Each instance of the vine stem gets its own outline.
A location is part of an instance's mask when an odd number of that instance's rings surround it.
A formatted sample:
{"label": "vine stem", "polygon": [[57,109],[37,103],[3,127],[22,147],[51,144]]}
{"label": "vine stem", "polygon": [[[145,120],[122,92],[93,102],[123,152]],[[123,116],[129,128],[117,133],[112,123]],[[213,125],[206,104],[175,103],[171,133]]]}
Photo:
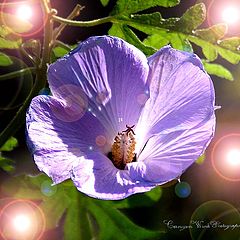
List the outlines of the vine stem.
{"label": "vine stem", "polygon": [[33,97],[36,96],[41,89],[44,88],[47,80],[47,65],[50,61],[50,49],[52,42],[52,33],[53,29],[52,18],[51,8],[50,4],[48,0],[42,0],[43,9],[47,16],[47,20],[45,25],[44,28],[44,38],[42,52],[42,60],[39,65],[37,63],[36,66],[36,76],[34,84],[32,89],[25,101],[14,117],[6,127],[0,134],[0,146],[1,146],[20,128],[22,124],[25,120],[26,115],[26,111]]}
{"label": "vine stem", "polygon": [[[71,20],[79,15],[80,15],[80,11],[85,8],[80,5],[78,3],[73,10],[67,18],[69,20]],[[55,29],[53,35],[53,39],[56,40],[61,34],[64,29],[67,25],[66,23],[61,23],[59,27]]]}
{"label": "vine stem", "polygon": [[62,23],[73,26],[85,27],[89,27],[111,22],[112,23],[116,22],[116,21],[115,17],[111,16],[106,17],[89,21],[79,21],[67,19],[57,16],[53,16],[53,20],[55,20],[57,22]]}

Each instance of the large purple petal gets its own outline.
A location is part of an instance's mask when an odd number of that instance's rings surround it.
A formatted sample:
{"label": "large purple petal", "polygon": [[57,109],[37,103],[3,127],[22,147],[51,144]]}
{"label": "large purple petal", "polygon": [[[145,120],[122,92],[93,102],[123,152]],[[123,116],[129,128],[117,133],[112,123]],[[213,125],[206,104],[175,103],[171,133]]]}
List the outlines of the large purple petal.
{"label": "large purple petal", "polygon": [[88,98],[89,110],[98,118],[108,131],[112,133],[112,138],[119,132],[125,130],[126,124],[131,125],[136,124],[139,118],[140,112],[148,97],[146,93],[148,89],[146,85],[148,70],[147,60],[143,53],[133,46],[116,37],[103,36],[101,37],[92,37],[82,43],[68,55],[51,65],[48,72],[49,82],[53,95],[59,98],[66,98],[66,94],[71,95],[71,91],[65,85],[70,85],[83,90]]}
{"label": "large purple petal", "polygon": [[72,175],[72,179],[78,190],[92,197],[97,198],[108,200],[116,200],[125,198],[132,194],[149,191],[157,185],[150,182],[141,181],[137,181],[130,177],[130,172],[126,170],[120,170],[114,167],[111,161],[107,157],[100,153],[93,152],[88,154],[84,157],[78,159],[73,170]]}
{"label": "large purple petal", "polygon": [[[181,175],[185,170],[189,166],[203,153],[214,134],[215,125],[214,102],[215,98],[213,85],[210,78],[204,70],[200,61],[196,55],[175,50],[169,47],[165,47],[151,57],[149,59],[150,72],[149,76],[150,86],[150,96],[142,112],[135,131],[137,135],[138,143],[137,149],[139,154],[138,161],[142,162],[142,177],[147,181],[157,182],[168,181]],[[139,170],[137,166],[133,164],[128,166],[132,174],[136,174]]]}
{"label": "large purple petal", "polygon": [[55,183],[61,182],[70,177],[70,172],[74,164],[78,159],[79,157],[84,156],[85,152],[94,151],[109,152],[109,144],[106,139],[109,139],[107,132],[97,119],[91,114],[87,112],[78,120],[72,122],[72,117],[79,117],[75,110],[68,107],[65,102],[59,100],[53,97],[45,96],[38,96],[33,99],[28,111],[26,120],[28,145],[29,145],[38,168],[52,178]]}

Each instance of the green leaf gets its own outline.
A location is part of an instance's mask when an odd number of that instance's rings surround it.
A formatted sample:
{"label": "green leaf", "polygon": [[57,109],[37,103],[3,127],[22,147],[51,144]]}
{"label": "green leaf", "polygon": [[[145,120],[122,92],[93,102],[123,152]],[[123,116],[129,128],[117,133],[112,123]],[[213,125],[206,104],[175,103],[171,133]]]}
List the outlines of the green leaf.
{"label": "green leaf", "polygon": [[100,0],[102,4],[104,7],[107,6],[110,0]]}
{"label": "green leaf", "polygon": [[192,33],[192,31],[202,24],[204,21],[206,17],[206,8],[204,4],[202,2],[191,7],[187,10],[176,24],[175,27],[175,29],[180,31],[184,33]]}
{"label": "green leaf", "polygon": [[124,207],[129,208],[132,206],[138,207],[148,205],[148,200],[152,204],[160,198],[161,194],[160,188],[153,191],[149,192],[145,198],[141,194],[137,202],[137,195],[135,200],[126,200],[129,204],[121,204],[119,205],[112,201],[104,201],[94,199],[80,193],[73,185],[71,181],[67,181],[57,185],[57,189],[53,195],[44,194],[44,188],[42,187],[46,181],[50,181],[50,179],[44,175],[35,176],[35,177],[25,176],[17,176],[19,177],[9,179],[2,184],[2,189],[3,193],[9,196],[19,198],[36,200],[41,202],[40,206],[47,217],[46,222],[47,228],[52,228],[56,226],[65,214],[64,223],[64,239],[72,240],[79,239],[79,240],[92,239],[108,240],[113,239],[119,240],[138,239],[160,239],[164,232],[148,230],[137,225],[127,218],[118,208]]}
{"label": "green leaf", "polygon": [[19,48],[22,42],[21,38],[14,40],[10,40],[0,37],[0,50],[1,48],[10,49],[15,49]]}
{"label": "green leaf", "polygon": [[150,46],[154,48],[159,49],[168,44],[169,44],[169,40],[165,37],[159,34],[153,34],[146,38],[143,42],[144,44]]}
{"label": "green leaf", "polygon": [[203,48],[203,49],[207,47],[213,50],[214,50],[225,59],[231,63],[236,64],[240,61],[240,52],[234,51],[229,50],[222,47],[217,44],[213,44],[202,39],[198,38],[194,36],[188,36],[188,38],[190,41]]}
{"label": "green leaf", "polygon": [[213,48],[207,44],[204,46],[202,46],[202,50],[204,55],[209,61],[213,61],[217,59],[218,54],[216,50],[216,49]]}
{"label": "green leaf", "polygon": [[153,48],[144,44],[130,28],[126,25],[115,24],[110,30],[109,33],[111,35],[119,37],[125,40],[131,44],[135,46],[139,49],[145,53],[145,55],[149,56],[155,53],[156,51],[157,50]]}
{"label": "green leaf", "polygon": [[0,53],[0,66],[8,66],[12,64],[13,63],[10,57],[5,54],[1,52]]}
{"label": "green leaf", "polygon": [[228,49],[233,50],[237,50],[235,51],[239,50],[240,44],[240,37],[230,37],[232,38],[227,38],[219,42],[219,46],[221,46]]}
{"label": "green leaf", "polygon": [[[114,32],[114,34],[125,39],[127,37],[115,26],[121,26],[126,25],[136,29],[148,35],[143,42],[144,46],[149,46],[159,50],[164,44],[170,43],[174,48],[186,51],[193,51],[191,43],[193,43],[201,47],[204,55],[209,61],[214,61],[219,55],[231,63],[236,64],[240,61],[240,38],[237,37],[229,39],[222,39],[226,32],[226,24],[218,24],[205,29],[197,29],[206,18],[206,9],[204,3],[199,3],[190,8],[179,18],[173,18],[163,19],[160,13],[142,14],[126,14],[121,11],[118,15],[114,16],[114,22],[113,26],[108,33]],[[126,2],[126,7],[130,6]]]}
{"label": "green leaf", "polygon": [[200,29],[195,31],[195,35],[211,43],[217,43],[217,41],[223,37],[227,32],[227,25],[225,24],[216,24],[218,25],[214,25],[206,29]]}
{"label": "green leaf", "polygon": [[173,34],[168,34],[168,38],[171,43],[172,47],[176,49],[185,51],[189,52],[193,52],[193,50],[191,44],[187,39],[185,35],[177,33],[171,33]]}
{"label": "green leaf", "polygon": [[163,31],[163,29],[174,29],[176,25],[179,20],[179,18],[174,18],[164,19],[162,18],[160,13],[156,12],[155,13],[147,14],[140,14],[142,15],[136,14],[132,14],[130,18],[125,17],[125,18],[118,17],[119,20],[128,21],[128,24],[132,26],[137,28],[139,30],[148,34],[160,33],[159,32],[159,31]]}
{"label": "green leaf", "polygon": [[11,151],[16,147],[18,146],[18,142],[16,138],[12,137],[10,137],[4,145],[0,147],[0,151]]}
{"label": "green leaf", "polygon": [[12,31],[16,33],[23,33],[27,32],[32,29],[32,25],[31,23],[16,16],[15,15],[3,12],[1,12],[0,25],[4,25]]}
{"label": "green leaf", "polygon": [[175,6],[180,3],[180,0],[146,0],[118,0],[113,10],[112,15],[122,14],[127,15],[131,13],[134,13],[145,10],[152,7],[160,6],[167,7],[171,7]]}
{"label": "green leaf", "polygon": [[4,171],[8,172],[12,172],[15,170],[14,163],[16,163],[12,160],[8,158],[6,158],[2,156],[1,157],[1,152],[0,155],[0,169],[1,167]]}
{"label": "green leaf", "polygon": [[104,240],[109,240],[113,239],[118,240],[123,240],[136,239],[140,240],[149,239],[159,239],[165,233],[158,231],[150,231],[138,226],[132,222],[122,213],[116,209],[110,208],[106,202],[97,200],[94,200],[89,203],[89,210],[97,223],[100,230],[97,239]]}
{"label": "green leaf", "polygon": [[209,63],[205,61],[203,61],[204,67],[207,72],[212,75],[214,75],[219,77],[224,78],[228,80],[233,81],[234,79],[232,73],[227,69],[221,65],[217,64]]}
{"label": "green leaf", "polygon": [[131,196],[128,198],[123,200],[115,201],[110,201],[112,207],[120,209],[129,208],[134,208],[149,207],[156,203],[161,197],[162,195],[162,191],[161,187],[156,187],[150,191],[143,194],[138,194]]}
{"label": "green leaf", "polygon": [[71,49],[67,49],[63,47],[59,46],[58,46],[54,48],[53,47],[53,52],[56,58],[58,58],[62,57],[67,54],[68,54]]}

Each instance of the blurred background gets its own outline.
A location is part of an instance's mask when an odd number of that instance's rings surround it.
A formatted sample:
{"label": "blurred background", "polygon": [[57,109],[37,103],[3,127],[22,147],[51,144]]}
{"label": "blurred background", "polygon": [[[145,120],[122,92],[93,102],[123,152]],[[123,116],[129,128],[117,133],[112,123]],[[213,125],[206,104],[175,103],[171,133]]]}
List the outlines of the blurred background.
{"label": "blurred background", "polygon": [[[215,137],[208,148],[204,160],[191,166],[181,178],[182,183],[161,188],[161,197],[157,203],[150,207],[122,210],[134,223],[149,229],[165,229],[167,233],[164,239],[209,239],[213,240],[226,239],[236,240],[240,239],[240,193],[239,188],[240,176],[240,65],[233,65],[218,57],[217,62],[228,68],[234,76],[234,82],[212,76],[216,92],[216,105],[222,108],[216,111],[217,125]],[[202,27],[207,27],[213,24],[224,22],[228,25],[228,37],[240,35],[240,1],[222,0],[203,1],[187,0],[182,0],[178,6],[171,8],[153,8],[146,11],[146,13],[158,11],[166,18],[180,16],[191,6],[199,2],[205,2],[207,9],[207,20]],[[17,79],[8,84],[1,84],[0,107],[0,131],[5,127],[29,92],[33,81],[30,75],[25,75],[21,80]],[[77,3],[85,7],[76,19],[81,20],[90,20],[107,16],[115,4],[113,0],[104,8],[98,0],[51,0],[52,6],[57,9],[59,16],[66,17]],[[0,181],[1,185],[7,178],[24,173],[37,174],[38,172],[25,143],[25,130],[23,126],[16,134],[19,144],[15,150],[6,155],[16,161],[16,170],[10,174],[0,169]],[[87,28],[67,27],[61,36],[62,41],[68,44],[73,45],[93,35],[106,35],[112,24],[104,24],[99,26]],[[207,227],[200,227],[193,230],[188,228],[190,221],[201,220],[207,225],[208,221],[215,220],[226,225],[238,224],[239,226],[234,228],[228,228],[220,225],[211,231],[207,231]],[[16,70],[24,66],[25,62],[30,60],[24,58],[21,53],[9,50],[9,55],[21,57],[24,61],[15,60],[11,68],[0,68],[0,74]],[[41,19],[41,11],[37,9],[31,19],[36,27],[36,32],[25,38],[42,38]],[[42,238],[48,240],[62,239],[61,225],[58,228],[45,233]],[[200,47],[193,46],[196,53],[201,57],[203,57]],[[141,39],[145,37],[143,33],[136,32]],[[3,193],[0,197],[4,198]]]}

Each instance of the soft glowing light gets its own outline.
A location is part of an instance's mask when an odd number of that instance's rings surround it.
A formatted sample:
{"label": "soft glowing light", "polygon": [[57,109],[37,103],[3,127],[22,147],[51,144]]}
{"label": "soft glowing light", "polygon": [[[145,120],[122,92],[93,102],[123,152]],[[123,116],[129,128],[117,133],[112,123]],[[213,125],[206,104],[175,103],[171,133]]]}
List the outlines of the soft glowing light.
{"label": "soft glowing light", "polygon": [[16,13],[19,18],[23,20],[27,20],[31,18],[33,14],[32,9],[30,6],[26,5],[21,5],[17,10],[17,12]]}
{"label": "soft glowing light", "polygon": [[232,6],[225,8],[222,13],[222,17],[223,21],[229,24],[233,24],[239,21],[240,19],[240,12],[239,8]]}
{"label": "soft glowing light", "polygon": [[25,232],[29,230],[30,229],[31,221],[30,223],[30,218],[28,216],[24,215],[20,215],[16,216],[13,220],[13,223],[14,229],[18,231],[19,232]]}
{"label": "soft glowing light", "polygon": [[240,150],[238,149],[234,149],[230,150],[227,154],[227,160],[230,165],[235,166],[239,166],[240,164]]}

